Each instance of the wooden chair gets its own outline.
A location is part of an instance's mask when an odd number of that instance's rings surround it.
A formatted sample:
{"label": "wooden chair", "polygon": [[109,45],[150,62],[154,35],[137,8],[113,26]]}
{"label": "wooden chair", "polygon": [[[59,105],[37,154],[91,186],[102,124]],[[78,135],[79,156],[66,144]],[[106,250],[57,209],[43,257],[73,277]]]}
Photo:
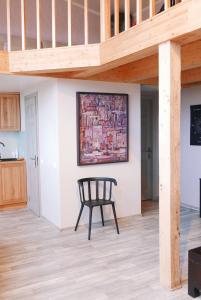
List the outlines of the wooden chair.
{"label": "wooden chair", "polygon": [[[115,202],[111,200],[112,198],[112,188],[114,183],[115,187],[117,185],[117,181],[116,180],[112,178],[98,177],[94,177],[90,178],[87,178],[79,179],[78,182],[81,205],[81,206],[75,229],[76,232],[77,230],[82,213],[84,206],[88,206],[89,208],[89,221],[88,240],[90,240],[91,236],[92,214],[94,206],[95,207],[99,206],[101,214],[102,222],[103,227],[104,225],[103,206],[108,205],[112,205],[113,212],[116,226],[117,233],[119,234],[119,231],[117,219],[115,207]],[[92,184],[96,185],[95,186],[95,196],[93,200],[92,191]],[[102,190],[102,194],[101,196],[101,192]]]}

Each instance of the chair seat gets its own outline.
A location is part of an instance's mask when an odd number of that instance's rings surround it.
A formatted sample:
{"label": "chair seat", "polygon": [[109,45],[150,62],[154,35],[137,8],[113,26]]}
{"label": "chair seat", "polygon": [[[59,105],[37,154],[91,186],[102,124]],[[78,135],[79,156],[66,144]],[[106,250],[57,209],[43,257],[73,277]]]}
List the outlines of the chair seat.
{"label": "chair seat", "polygon": [[107,205],[111,205],[115,202],[111,200],[107,200],[101,199],[102,200],[97,200],[85,201],[85,202],[84,204],[89,207],[101,206],[104,205],[102,206]]}

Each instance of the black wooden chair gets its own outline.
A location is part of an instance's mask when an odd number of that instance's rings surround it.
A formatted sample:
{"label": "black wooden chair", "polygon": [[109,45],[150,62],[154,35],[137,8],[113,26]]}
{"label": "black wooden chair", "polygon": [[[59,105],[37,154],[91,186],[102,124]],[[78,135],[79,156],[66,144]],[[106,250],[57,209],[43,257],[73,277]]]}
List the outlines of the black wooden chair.
{"label": "black wooden chair", "polygon": [[[119,234],[119,231],[117,219],[115,207],[115,202],[111,200],[112,198],[112,188],[114,183],[115,187],[117,185],[117,181],[116,180],[112,178],[98,177],[93,177],[89,178],[85,178],[78,180],[79,190],[81,205],[80,211],[79,214],[75,228],[75,232],[77,230],[82,213],[84,206],[88,206],[89,208],[89,223],[88,240],[90,240],[91,236],[92,214],[94,206],[95,207],[99,206],[101,214],[102,222],[103,227],[104,225],[103,206],[108,205],[112,205],[113,212],[116,226],[117,233]],[[95,195],[93,200],[92,191],[92,184],[94,184],[95,191]]]}

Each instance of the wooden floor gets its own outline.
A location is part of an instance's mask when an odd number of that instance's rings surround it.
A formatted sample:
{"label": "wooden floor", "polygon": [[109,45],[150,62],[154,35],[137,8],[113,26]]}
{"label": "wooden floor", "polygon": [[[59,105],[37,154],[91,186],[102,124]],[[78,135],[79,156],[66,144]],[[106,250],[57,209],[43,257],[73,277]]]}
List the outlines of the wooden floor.
{"label": "wooden floor", "polygon": [[[118,237],[112,221],[106,222],[106,227],[102,228],[99,224],[95,224],[92,231],[92,241],[87,241],[87,230],[85,226],[81,227],[76,234],[71,229],[60,232],[53,226],[43,219],[39,219],[27,210],[0,213],[0,226],[1,230],[0,241],[0,299],[13,300],[11,299],[29,300],[36,299],[47,300],[51,299],[76,300],[167,300],[182,300],[193,299],[187,296],[187,289],[186,285],[180,290],[173,292],[164,291],[159,285],[158,264],[158,211],[157,206],[150,211],[145,208],[143,215],[119,220],[121,233]],[[201,221],[196,212],[186,209],[182,209],[182,224],[181,239],[183,276],[187,270],[186,258],[188,249],[201,245]]]}

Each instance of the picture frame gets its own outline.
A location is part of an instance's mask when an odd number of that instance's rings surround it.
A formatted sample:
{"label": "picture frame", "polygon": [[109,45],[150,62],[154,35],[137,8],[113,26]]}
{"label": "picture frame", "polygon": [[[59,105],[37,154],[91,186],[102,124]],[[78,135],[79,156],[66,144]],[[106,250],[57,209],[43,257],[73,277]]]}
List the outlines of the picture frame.
{"label": "picture frame", "polygon": [[201,146],[201,105],[194,105],[190,106],[190,145],[195,146]]}
{"label": "picture frame", "polygon": [[76,92],[77,106],[77,165],[80,166],[104,164],[112,163],[129,162],[129,99],[128,94],[114,93],[80,92]]}

